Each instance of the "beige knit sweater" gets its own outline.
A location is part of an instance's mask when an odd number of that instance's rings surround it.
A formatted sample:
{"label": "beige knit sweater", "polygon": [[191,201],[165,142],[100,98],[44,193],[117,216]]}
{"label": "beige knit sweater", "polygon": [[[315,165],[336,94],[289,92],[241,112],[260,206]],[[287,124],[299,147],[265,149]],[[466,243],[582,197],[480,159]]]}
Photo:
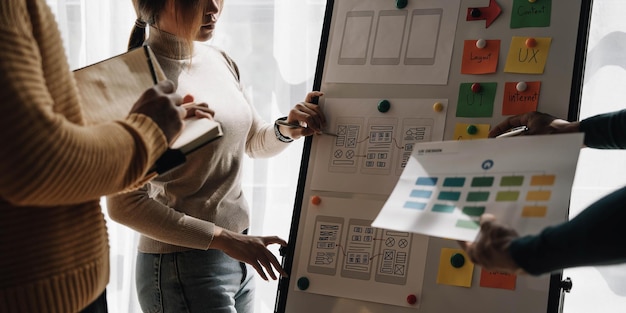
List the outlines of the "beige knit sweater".
{"label": "beige knit sweater", "polygon": [[166,148],[166,139],[155,123],[144,115],[132,114],[124,120],[90,127],[84,126],[80,103],[74,81],[66,60],[59,32],[53,16],[44,0],[1,0],[0,5],[0,270],[0,312],[78,312],[101,294],[108,281],[109,270],[107,231],[99,203],[100,196],[113,193],[137,184],[154,161]]}

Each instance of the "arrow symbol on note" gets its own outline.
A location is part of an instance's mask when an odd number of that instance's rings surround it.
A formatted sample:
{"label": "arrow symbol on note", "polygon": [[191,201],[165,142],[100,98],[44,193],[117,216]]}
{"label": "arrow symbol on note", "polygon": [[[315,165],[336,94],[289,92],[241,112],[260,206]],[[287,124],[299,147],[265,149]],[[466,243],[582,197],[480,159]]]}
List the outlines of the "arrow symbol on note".
{"label": "arrow symbol on note", "polygon": [[467,21],[486,20],[486,29],[490,26],[500,14],[502,10],[495,0],[490,0],[489,7],[471,8],[467,8]]}

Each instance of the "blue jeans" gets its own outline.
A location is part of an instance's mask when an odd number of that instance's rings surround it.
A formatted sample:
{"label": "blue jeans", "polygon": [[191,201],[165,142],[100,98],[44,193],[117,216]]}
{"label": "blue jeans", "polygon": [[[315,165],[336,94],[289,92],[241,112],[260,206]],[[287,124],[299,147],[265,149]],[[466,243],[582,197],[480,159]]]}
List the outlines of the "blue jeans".
{"label": "blue jeans", "polygon": [[197,250],[176,253],[160,254],[139,253],[137,258],[136,279],[138,297],[143,313],[253,313],[254,288],[253,275],[254,269],[230,257],[221,251],[209,249],[205,251]]}

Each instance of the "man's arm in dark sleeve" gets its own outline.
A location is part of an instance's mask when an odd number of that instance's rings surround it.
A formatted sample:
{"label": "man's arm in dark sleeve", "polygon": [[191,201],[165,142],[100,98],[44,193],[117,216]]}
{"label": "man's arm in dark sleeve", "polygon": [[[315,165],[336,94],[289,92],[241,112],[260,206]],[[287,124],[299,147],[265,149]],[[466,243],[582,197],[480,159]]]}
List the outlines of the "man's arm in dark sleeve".
{"label": "man's arm in dark sleeve", "polygon": [[626,187],[623,187],[592,204],[572,220],[556,226],[546,228],[540,234],[521,237],[511,242],[510,253],[517,264],[530,274],[537,275],[565,268],[594,265],[611,264],[626,262],[626,247],[623,242],[626,237]]}

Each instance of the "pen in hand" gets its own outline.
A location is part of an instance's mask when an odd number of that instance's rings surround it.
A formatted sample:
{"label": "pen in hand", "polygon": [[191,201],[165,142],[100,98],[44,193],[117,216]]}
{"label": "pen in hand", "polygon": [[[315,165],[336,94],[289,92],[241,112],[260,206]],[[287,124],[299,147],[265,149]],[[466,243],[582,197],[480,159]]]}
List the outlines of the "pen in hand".
{"label": "pen in hand", "polygon": [[509,131],[508,131],[500,135],[496,136],[496,138],[500,138],[516,136],[521,134],[526,131],[528,131],[528,127],[526,126],[521,126],[510,129]]}
{"label": "pen in hand", "polygon": [[[276,123],[280,125],[292,128],[307,128],[298,124],[292,124],[288,123],[284,120],[277,120]],[[331,136],[338,137],[338,135],[333,133],[331,133],[324,131],[322,131],[318,133],[320,134],[327,135]]]}

